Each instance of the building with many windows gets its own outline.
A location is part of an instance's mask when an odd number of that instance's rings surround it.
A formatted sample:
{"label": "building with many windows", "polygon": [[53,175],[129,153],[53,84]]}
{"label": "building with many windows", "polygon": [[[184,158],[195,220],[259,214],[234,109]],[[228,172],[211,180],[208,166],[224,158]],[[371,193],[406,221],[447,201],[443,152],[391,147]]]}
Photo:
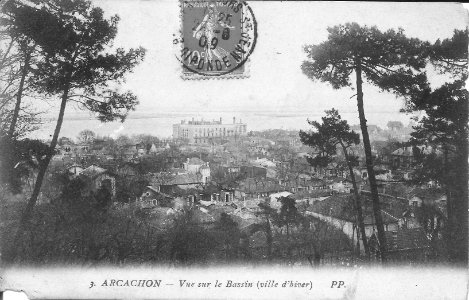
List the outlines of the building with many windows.
{"label": "building with many windows", "polygon": [[235,138],[246,134],[247,130],[247,125],[240,120],[236,123],[236,118],[233,117],[233,123],[222,124],[222,118],[217,121],[205,121],[203,120],[197,121],[193,119],[189,121],[182,120],[180,124],[173,124],[173,139],[184,140],[191,144],[210,144],[231,138]]}

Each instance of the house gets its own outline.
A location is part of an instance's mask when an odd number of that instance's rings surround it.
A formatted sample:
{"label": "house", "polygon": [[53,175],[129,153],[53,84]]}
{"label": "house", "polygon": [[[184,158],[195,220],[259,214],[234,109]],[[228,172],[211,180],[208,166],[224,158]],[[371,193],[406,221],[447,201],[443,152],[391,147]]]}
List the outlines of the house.
{"label": "house", "polygon": [[144,190],[139,200],[141,205],[142,206],[148,208],[159,206],[160,207],[171,207],[174,209],[179,210],[184,208],[193,206],[198,199],[199,191],[194,189],[186,190],[181,189],[177,187],[173,187],[170,194],[166,193],[161,190],[161,186],[147,186]]}
{"label": "house", "polygon": [[202,196],[202,200],[206,201],[217,202],[222,202],[226,203],[231,202],[234,200],[234,191],[229,189],[221,188],[218,186],[213,185],[209,185],[204,187],[204,189],[201,193]]}
{"label": "house", "polygon": [[202,181],[202,176],[199,174],[194,174],[184,173],[180,174],[168,173],[157,173],[151,181],[151,186],[157,191],[168,195],[174,198],[181,197],[191,205],[201,198],[200,195],[204,185]]}
{"label": "house", "polygon": [[164,179],[160,182],[153,185],[156,186],[160,186],[161,191],[169,194],[173,193],[175,188],[184,190],[193,189],[201,190],[204,183],[200,174],[185,173],[183,174],[177,174]]}
{"label": "house", "polygon": [[[401,261],[410,262],[425,262],[431,253],[430,243],[423,229],[421,228],[413,228],[411,229],[401,229],[393,231],[389,231],[385,232],[386,244],[386,252],[387,260],[397,262]],[[373,234],[370,238],[369,242],[370,250],[375,253],[378,253],[378,244],[376,234]]]}
{"label": "house", "polygon": [[284,188],[274,181],[266,179],[262,179],[256,180],[258,179],[247,178],[240,183],[238,188],[235,189],[235,197],[239,199],[257,199],[265,197],[269,197],[271,194],[281,192],[279,191],[284,191]]}
{"label": "house", "polygon": [[79,176],[85,183],[87,187],[87,192],[91,192],[95,193],[99,190],[103,188],[107,190],[111,195],[113,199],[116,195],[116,176],[109,171],[96,165],[92,165],[87,168],[82,170],[79,174]]}
{"label": "house", "polygon": [[139,142],[141,143],[137,143],[135,146],[137,154],[137,156],[141,157],[142,156],[148,153],[148,151],[151,146],[150,146],[143,142]]}
{"label": "house", "polygon": [[282,180],[281,184],[284,189],[284,190],[294,193],[298,192],[300,190],[305,190],[306,188],[305,186],[301,185],[301,181],[298,179],[287,179],[283,181]]}
{"label": "house", "polygon": [[240,174],[241,174],[246,178],[266,178],[267,176],[267,168],[263,167],[264,166],[256,165],[246,164],[241,166],[240,167]]}
{"label": "house", "polygon": [[239,174],[241,171],[241,166],[237,165],[229,164],[228,165],[222,166],[226,171],[227,173],[232,174]]}
{"label": "house", "polygon": [[416,188],[410,192],[409,202],[409,206],[416,207],[421,207],[423,204],[440,206],[441,207],[445,207],[447,198],[446,196],[440,189],[434,188],[426,189],[428,188]]}
{"label": "house", "polygon": [[353,189],[352,183],[349,181],[340,177],[336,177],[325,181],[328,182],[328,188],[333,191],[339,193],[350,193]]}
{"label": "house", "polygon": [[211,176],[211,172],[210,168],[207,162],[207,164],[200,167],[199,172],[202,178],[202,180],[203,184],[207,184],[209,181]]}
{"label": "house", "polygon": [[201,179],[203,184],[207,184],[210,178],[211,171],[210,170],[209,164],[196,157],[192,157],[194,158],[187,158],[187,161],[183,164],[184,168],[185,171],[189,174],[196,174],[201,176]]}
{"label": "house", "polygon": [[77,177],[84,169],[81,165],[75,164],[72,165],[66,168],[67,175],[71,177]]}
{"label": "house", "polygon": [[310,191],[304,191],[292,194],[290,197],[296,200],[296,203],[301,204],[299,203],[303,203],[308,206],[316,201],[321,201],[328,198],[333,193],[329,190],[312,190]]}
{"label": "house", "polygon": [[312,179],[307,182],[309,183],[307,183],[310,188],[310,190],[319,190],[328,189],[328,185],[327,185],[326,181],[325,181],[321,179],[315,178],[310,178]]}
{"label": "house", "polygon": [[396,150],[391,153],[391,164],[393,168],[402,168],[406,169],[412,167],[414,163],[414,157],[412,147],[403,147]]}
{"label": "house", "polygon": [[[307,214],[327,222],[342,230],[350,239],[356,238],[357,225],[356,220],[356,215],[354,207],[354,194],[344,194],[342,195],[333,195],[320,201],[314,201],[307,209]],[[385,231],[394,231],[398,230],[403,217],[402,217],[407,207],[406,203],[389,197],[388,199],[382,199],[382,204],[381,215]],[[371,237],[377,230],[373,212],[371,200],[368,195],[362,195],[362,209],[364,222],[365,232],[367,238]]]}
{"label": "house", "polygon": [[187,158],[187,160],[184,164],[183,162],[184,168],[187,172],[195,174],[199,172],[200,168],[206,164],[204,161],[196,157],[191,157],[193,158]]}
{"label": "house", "polygon": [[140,205],[144,208],[149,208],[158,206],[167,207],[171,207],[174,199],[175,198],[167,194],[160,192],[158,188],[156,187],[151,186],[147,186],[144,190],[140,198],[139,197]]}

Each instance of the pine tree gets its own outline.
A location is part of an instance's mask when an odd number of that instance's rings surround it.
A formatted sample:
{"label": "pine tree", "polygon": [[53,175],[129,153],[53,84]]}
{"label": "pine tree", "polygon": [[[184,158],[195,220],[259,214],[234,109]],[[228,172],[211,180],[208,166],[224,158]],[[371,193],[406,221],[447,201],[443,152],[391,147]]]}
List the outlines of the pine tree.
{"label": "pine tree", "polygon": [[468,204],[468,119],[468,104],[469,94],[465,87],[465,82],[468,77],[468,38],[469,30],[456,30],[451,38],[436,41],[429,49],[428,54],[432,65],[441,73],[454,80],[432,90],[430,87],[423,89],[421,93],[413,97],[406,107],[407,112],[419,112],[422,117],[416,118],[418,122],[412,134],[411,143],[415,146],[425,146],[433,151],[421,151],[416,147],[416,156],[418,164],[414,174],[414,180],[423,183],[432,180],[441,184],[447,197],[447,219],[445,231],[446,242],[451,261],[459,263],[467,264],[468,222],[467,218]]}
{"label": "pine tree", "polygon": [[302,70],[309,78],[330,83],[334,89],[352,86],[352,81],[355,77],[356,97],[366,159],[366,165],[369,176],[369,180],[373,204],[373,210],[377,228],[381,259],[386,260],[385,237],[377,186],[373,164],[370,141],[367,126],[363,101],[363,80],[381,89],[407,98],[419,92],[426,83],[426,74],[420,71],[425,67],[425,56],[422,50],[425,44],[416,39],[410,39],[405,36],[402,29],[382,32],[375,27],[361,26],[354,22],[328,28],[329,35],[326,41],[317,45],[305,46],[304,50],[307,54],[308,59],[302,63]]}
{"label": "pine tree", "polygon": [[[338,110],[332,109],[325,112],[326,116],[322,117],[322,123],[314,121],[307,121],[315,130],[311,132],[300,131],[300,138],[302,143],[319,151],[322,156],[322,160],[327,163],[332,162],[333,158],[336,154],[338,146],[342,149],[349,172],[353,187],[355,201],[354,206],[357,216],[357,223],[362,239],[364,249],[366,254],[369,255],[369,251],[364,224],[361,200],[356,182],[355,175],[353,169],[354,163],[358,159],[349,153],[350,148],[354,145],[358,145],[360,141],[359,135],[353,131],[345,120],[342,120]],[[315,156],[311,160],[314,166]]]}
{"label": "pine tree", "polygon": [[67,104],[72,101],[76,103],[82,108],[96,113],[98,119],[104,122],[116,120],[124,121],[128,111],[133,110],[138,102],[136,96],[129,91],[121,93],[112,88],[112,84],[118,84],[123,83],[125,74],[131,71],[144,57],[144,49],[130,49],[129,51],[119,48],[113,51],[111,45],[117,33],[118,16],[114,16],[109,19],[105,19],[103,10],[93,6],[89,0],[52,0],[50,1],[40,1],[35,5],[23,4],[19,2],[11,2],[8,8],[9,12],[13,17],[27,14],[29,18],[22,18],[17,28],[37,45],[45,58],[38,63],[33,76],[35,90],[52,98],[59,97],[60,108],[56,125],[50,145],[50,152],[41,163],[33,192],[23,213],[16,239],[16,244],[20,241],[23,233],[27,228],[40,192],[43,180],[57,144]]}

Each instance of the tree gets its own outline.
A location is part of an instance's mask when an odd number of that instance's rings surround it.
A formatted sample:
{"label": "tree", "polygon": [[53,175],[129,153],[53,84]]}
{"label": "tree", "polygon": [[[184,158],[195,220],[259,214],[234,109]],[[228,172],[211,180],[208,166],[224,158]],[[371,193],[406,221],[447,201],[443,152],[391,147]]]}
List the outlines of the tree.
{"label": "tree", "polygon": [[30,82],[32,70],[41,58],[34,41],[21,31],[21,24],[30,21],[31,15],[29,10],[14,11],[13,1],[8,1],[2,8],[4,18],[1,21],[2,31],[6,36],[4,37],[8,42],[6,47],[0,51],[1,58],[0,64],[2,88],[1,93],[3,99],[2,108],[8,106],[9,102],[14,102],[13,108],[9,112],[7,120],[9,122],[7,133],[10,138],[17,138],[17,123],[22,119],[21,113],[25,109],[21,107],[24,94],[30,90],[31,82]]}
{"label": "tree", "polygon": [[150,146],[151,148],[152,144],[156,144],[156,146],[159,142],[159,140],[157,137],[147,134],[140,134],[132,136],[132,139],[135,144],[140,143],[144,143],[146,147],[148,147],[147,151],[148,150],[150,150]]}
{"label": "tree", "polygon": [[467,70],[468,60],[467,55],[468,51],[467,46],[469,30],[465,29],[466,30],[455,30],[452,37],[442,40],[438,39],[429,49],[429,53],[428,54],[431,62],[440,73],[450,75],[454,78],[459,79],[467,77]]}
{"label": "tree", "polygon": [[[92,6],[90,1],[84,0],[53,0],[46,2],[39,2],[40,8],[14,2],[10,7],[10,13],[18,15],[27,11],[31,17],[18,25],[18,30],[37,44],[45,57],[44,61],[38,63],[33,76],[36,91],[49,96],[60,98],[60,108],[56,125],[49,148],[53,151],[57,144],[67,104],[71,101],[77,103],[80,107],[96,113],[98,119],[104,122],[111,121],[118,119],[124,121],[128,111],[134,109],[138,102],[136,97],[130,92],[121,93],[112,89],[111,84],[119,84],[123,82],[125,74],[131,71],[144,57],[144,49],[131,49],[127,52],[122,48],[112,51],[111,44],[117,33],[118,16],[114,16],[109,19],[105,19],[102,9]],[[51,151],[41,163],[33,191],[22,217],[16,240],[20,239],[29,222],[41,188],[45,173],[53,155]]]}
{"label": "tree", "polygon": [[128,136],[126,135],[119,135],[115,140],[116,143],[118,147],[123,147],[132,144],[132,142]]}
{"label": "tree", "polygon": [[395,130],[393,129],[399,130],[403,128],[404,128],[404,126],[402,122],[398,121],[390,121],[387,123],[387,127],[391,130]]}
{"label": "tree", "polygon": [[426,85],[426,75],[420,71],[425,67],[424,55],[422,49],[426,44],[416,39],[410,39],[405,36],[402,29],[382,32],[375,27],[361,26],[354,22],[328,28],[329,35],[327,41],[317,45],[305,46],[304,50],[307,54],[308,60],[303,62],[302,70],[311,80],[318,80],[330,83],[334,89],[352,86],[352,72],[355,76],[356,98],[365,152],[366,162],[372,196],[374,216],[376,221],[382,262],[386,261],[384,228],[380,210],[380,205],[374,170],[369,136],[363,102],[363,79],[384,91],[391,92],[399,96],[408,98],[419,92],[423,85]]}
{"label": "tree", "polygon": [[236,258],[238,253],[239,248],[240,236],[240,231],[236,222],[226,213],[222,213],[219,220],[215,224],[215,229],[221,233],[221,239],[223,240],[223,244],[225,251],[225,259],[232,258]]}
{"label": "tree", "polygon": [[287,235],[285,240],[283,240],[287,248],[288,259],[291,259],[291,251],[295,243],[291,239],[291,234],[290,230],[291,226],[299,225],[302,220],[302,217],[298,210],[296,206],[296,200],[288,196],[284,197],[279,197],[278,200],[281,204],[280,211],[275,216],[274,222],[275,222],[277,226],[281,227],[285,226]]}
{"label": "tree", "polygon": [[2,172],[0,172],[0,180],[8,185],[10,192],[17,194],[22,192],[22,179],[28,176],[31,170],[37,170],[47,155],[54,154],[49,152],[52,150],[44,143],[38,140],[24,139],[23,140],[11,139],[8,135],[0,138],[1,149],[0,154],[0,161],[2,165]]}
{"label": "tree", "polygon": [[96,138],[96,134],[91,130],[87,129],[80,131],[77,138],[78,139],[78,143],[88,144],[92,143],[95,139]]}
{"label": "tree", "polygon": [[277,211],[270,206],[270,203],[266,202],[261,202],[258,204],[259,210],[255,215],[260,216],[264,218],[264,222],[263,231],[264,231],[266,235],[267,253],[267,258],[269,261],[272,260],[273,237],[272,232],[272,221],[278,219]]}
{"label": "tree", "polygon": [[212,232],[208,231],[202,226],[196,222],[194,222],[194,215],[197,213],[195,208],[185,210],[175,216],[173,223],[167,234],[168,238],[168,244],[170,248],[169,253],[169,257],[172,262],[178,262],[182,264],[186,264],[194,262],[200,263],[207,258],[218,244]]}
{"label": "tree", "polygon": [[[30,88],[31,69],[39,59],[35,44],[23,34],[17,30],[16,22],[21,22],[28,18],[28,15],[22,15],[14,17],[8,13],[9,2],[2,7],[2,18],[0,22],[0,38],[3,42],[0,51],[0,142],[2,149],[0,160],[3,169],[1,181],[9,187],[10,192],[17,193],[21,192],[22,188],[22,177],[29,173],[29,166],[25,162],[25,158],[21,156],[28,152],[24,147],[28,145],[33,145],[29,141],[23,142],[20,140],[25,134],[37,129],[40,122],[38,118],[39,113],[32,109],[30,105],[23,103],[23,96],[32,90]],[[30,149],[32,153],[37,149]]]}
{"label": "tree", "polygon": [[290,226],[299,223],[301,215],[299,214],[295,204],[296,200],[292,198],[287,196],[288,197],[279,197],[278,199],[281,203],[281,207],[278,215],[277,222],[280,227],[286,226],[287,234],[287,238],[290,234]]}
{"label": "tree", "polygon": [[[467,251],[468,225],[467,220],[468,200],[468,138],[468,104],[469,94],[465,87],[465,82],[468,77],[468,52],[467,47],[469,30],[456,30],[451,38],[436,41],[429,49],[429,55],[430,61],[439,72],[455,79],[433,90],[429,87],[425,88],[409,102],[406,108],[406,112],[420,112],[421,117],[414,119],[419,122],[414,126],[411,141],[416,150],[415,157],[418,163],[414,175],[416,181],[421,182],[432,180],[439,182],[444,187],[447,198],[447,222],[445,228],[445,238],[451,261],[467,264]],[[418,147],[426,146],[427,151],[421,151]]]}
{"label": "tree", "polygon": [[357,186],[353,169],[354,164],[358,159],[354,156],[349,154],[349,148],[354,145],[358,145],[360,141],[359,135],[352,130],[351,131],[347,121],[341,119],[339,112],[334,109],[326,111],[326,116],[322,118],[322,124],[315,121],[308,121],[309,124],[313,126],[314,130],[313,132],[309,132],[300,131],[300,138],[303,144],[320,150],[323,156],[327,160],[331,160],[331,157],[335,155],[338,145],[342,149],[349,172],[354,191],[355,200],[354,207],[356,212],[358,225],[362,239],[364,249],[366,254],[369,255],[369,252],[363,219],[362,206],[360,197]]}

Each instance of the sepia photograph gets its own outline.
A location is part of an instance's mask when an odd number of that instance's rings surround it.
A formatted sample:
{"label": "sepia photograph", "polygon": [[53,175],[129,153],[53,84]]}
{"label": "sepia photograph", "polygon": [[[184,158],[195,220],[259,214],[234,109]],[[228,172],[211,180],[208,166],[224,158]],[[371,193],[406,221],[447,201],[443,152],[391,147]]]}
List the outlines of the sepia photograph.
{"label": "sepia photograph", "polygon": [[465,299],[468,294],[468,89],[468,11],[459,3],[335,2],[204,0],[0,0],[0,291],[24,291],[30,299],[60,298],[213,299],[418,299]]}

